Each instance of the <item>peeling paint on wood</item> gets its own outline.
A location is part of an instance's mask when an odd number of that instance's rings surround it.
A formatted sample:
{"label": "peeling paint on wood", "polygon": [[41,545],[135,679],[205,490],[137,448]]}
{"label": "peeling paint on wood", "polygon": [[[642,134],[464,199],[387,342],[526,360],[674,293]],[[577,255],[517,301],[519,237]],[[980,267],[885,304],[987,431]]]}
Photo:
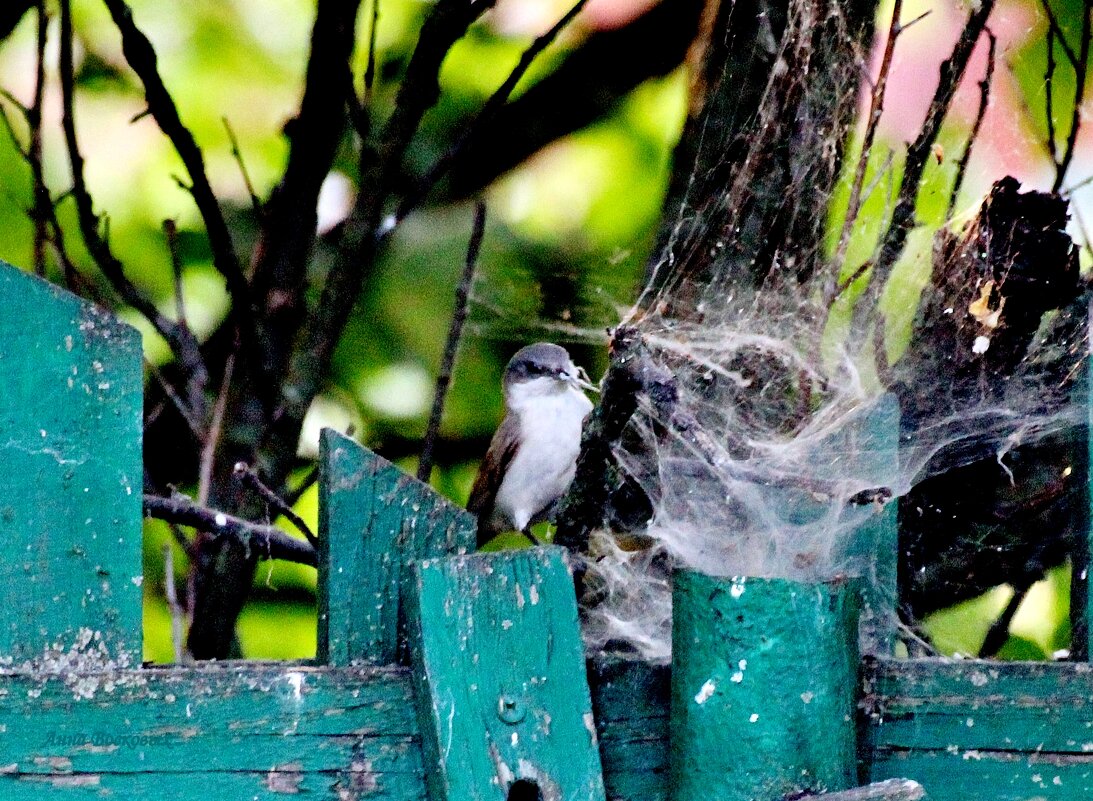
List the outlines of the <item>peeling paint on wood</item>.
{"label": "peeling paint on wood", "polygon": [[[544,801],[601,801],[605,798],[572,579],[561,548],[536,548],[522,551],[448,558],[422,563],[415,571],[408,599],[413,664],[424,760],[431,801],[506,800],[509,788],[519,780],[535,783]],[[541,602],[519,604],[518,596],[535,590]]]}
{"label": "peeling paint on wood", "polygon": [[[122,797],[179,798],[209,797],[270,799],[300,793],[335,799],[421,799],[425,790],[409,671],[395,668],[321,668],[290,664],[226,663],[190,668],[119,670],[94,674],[98,689],[91,697],[74,694],[65,676],[4,670],[0,675],[0,799],[32,798],[45,784],[64,789],[106,791]],[[324,713],[335,706],[344,713],[333,718]]]}
{"label": "peeling paint on wood", "polygon": [[319,660],[333,665],[394,663],[398,657],[400,589],[414,560],[469,552],[475,543],[476,520],[470,514],[452,504],[429,487],[352,440],[328,428],[321,433],[320,458]]}
{"label": "peeling paint on wood", "polygon": [[1003,801],[1037,798],[1075,801],[1093,796],[1093,665],[1078,663],[1013,663],[972,660],[883,660],[866,662],[863,705],[868,725],[865,744],[870,775],[873,780],[901,775],[920,781],[930,798],[943,801],[981,797],[987,787],[991,798]]}
{"label": "peeling paint on wood", "polygon": [[0,654],[17,660],[37,659],[48,651],[68,652],[89,631],[107,659],[136,665],[141,657],[142,354],[139,334],[96,307],[40,279],[0,262],[0,374],[5,377],[0,399],[0,535],[6,555],[0,563]]}

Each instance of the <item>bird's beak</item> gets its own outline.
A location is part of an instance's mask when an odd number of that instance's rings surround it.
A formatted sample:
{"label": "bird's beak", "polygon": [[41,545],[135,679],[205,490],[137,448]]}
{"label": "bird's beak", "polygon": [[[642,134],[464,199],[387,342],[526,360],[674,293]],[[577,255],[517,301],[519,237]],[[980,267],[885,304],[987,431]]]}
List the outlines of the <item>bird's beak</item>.
{"label": "bird's beak", "polygon": [[576,374],[566,374],[566,380],[573,385],[584,390],[593,392],[599,394],[600,388],[591,382],[586,372],[583,367],[576,367]]}

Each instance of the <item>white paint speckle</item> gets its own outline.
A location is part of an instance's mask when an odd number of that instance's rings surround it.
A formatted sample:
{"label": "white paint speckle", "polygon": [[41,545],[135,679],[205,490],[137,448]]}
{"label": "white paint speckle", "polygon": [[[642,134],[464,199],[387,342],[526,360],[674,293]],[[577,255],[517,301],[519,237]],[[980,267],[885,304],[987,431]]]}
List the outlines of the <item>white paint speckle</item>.
{"label": "white paint speckle", "polygon": [[752,713],[749,719],[749,722],[754,723],[755,723],[759,720],[759,716],[758,713]]}
{"label": "white paint speckle", "polygon": [[980,355],[984,353],[989,349],[990,343],[990,338],[986,336],[980,335],[973,341],[972,352],[977,355]]}
{"label": "white paint speckle", "polygon": [[226,526],[228,521],[226,515],[223,513],[217,513],[214,519],[217,526],[222,528]]}
{"label": "white paint speckle", "polygon": [[700,705],[705,703],[713,694],[717,686],[711,678],[704,683],[694,698],[695,702]]}

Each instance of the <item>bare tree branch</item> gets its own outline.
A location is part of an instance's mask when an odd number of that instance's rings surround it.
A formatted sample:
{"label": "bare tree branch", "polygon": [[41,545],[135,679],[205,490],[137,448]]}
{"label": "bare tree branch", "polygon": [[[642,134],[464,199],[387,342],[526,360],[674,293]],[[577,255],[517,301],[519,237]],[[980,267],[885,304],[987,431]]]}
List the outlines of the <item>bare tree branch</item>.
{"label": "bare tree branch", "polygon": [[46,273],[45,250],[48,220],[51,212],[52,200],[44,178],[42,156],[42,112],[45,81],[45,53],[47,41],[49,19],[45,7],[44,0],[37,0],[36,6],[37,20],[37,45],[35,73],[35,85],[33,99],[27,115],[30,131],[30,141],[27,149],[28,161],[32,169],[34,189],[33,221],[34,227],[33,254],[34,269],[37,275],[44,277]]}
{"label": "bare tree branch", "polygon": [[227,537],[234,539],[255,550],[259,558],[284,560],[313,566],[317,566],[317,553],[309,543],[292,537],[275,527],[255,523],[212,509],[198,505],[185,496],[177,495],[170,498],[146,494],[142,497],[145,516],[195,528],[216,538]]}
{"label": "bare tree branch", "polygon": [[232,301],[231,310],[245,347],[251,354],[258,354],[263,332],[253,303],[251,289],[241,268],[232,238],[222,211],[206,175],[203,155],[192,134],[182,121],[172,97],[159,75],[156,54],[150,41],[136,25],[130,7],[122,0],[103,0],[122,36],[122,49],[127,62],[143,84],[149,111],[164,134],[168,137],[185,166],[191,181],[189,188],[206,227],[214,266],[224,276]]}
{"label": "bare tree branch", "polygon": [[396,222],[402,220],[413,210],[417,208],[465,150],[469,141],[487,124],[493,120],[502,106],[507,102],[512,92],[540,53],[548,47],[583,8],[587,0],[579,0],[547,31],[535,39],[522,54],[517,64],[499,88],[493,93],[453,147],[439,159],[420,181],[403,197],[396,213]]}
{"label": "bare tree branch", "polygon": [[995,65],[997,40],[991,29],[985,28],[989,43],[986,71],[983,79],[979,82],[980,92],[980,100],[976,117],[964,149],[958,162],[952,192],[950,196],[946,213],[946,219],[951,218],[960,192],[962,188],[967,168],[973,149],[978,137],[987,110]]}
{"label": "bare tree branch", "polygon": [[256,493],[278,513],[289,519],[306,538],[313,547],[318,548],[318,539],[306,523],[291,507],[288,503],[263,483],[257,473],[248,465],[244,462],[240,462],[235,465],[233,476]]}
{"label": "bare tree branch", "polygon": [[124,302],[141,314],[168,343],[182,367],[197,381],[203,385],[207,380],[207,372],[197,341],[188,330],[165,317],[126,277],[122,263],[114,256],[106,237],[99,232],[100,220],[93,208],[93,202],[84,180],[84,160],[77,141],[74,113],[74,88],[73,35],[71,9],[71,0],[61,0],[60,51],[60,75],[62,90],[62,125],[73,178],[72,194],[76,204],[80,230],[85,244],[96,264]]}
{"label": "bare tree branch", "polygon": [[455,306],[437,379],[433,403],[416,475],[420,481],[428,483],[432,474],[434,448],[440,425],[447,393],[467,314],[468,302],[476,268],[478,255],[484,232],[486,212],[486,205],[480,200],[476,205],[474,221],[463,272],[456,291]]}
{"label": "bare tree branch", "polygon": [[854,315],[857,321],[871,320],[875,310],[875,303],[892,270],[902,253],[909,233],[914,224],[915,207],[922,177],[933,147],[980,35],[994,6],[994,0],[982,0],[973,10],[950,56],[942,63],[939,73],[939,82],[919,133],[908,149],[903,171],[898,180],[897,199],[888,228],[883,238],[876,266],[870,274],[868,291],[858,302]]}
{"label": "bare tree branch", "polygon": [[[347,99],[354,93],[349,62],[353,46],[359,0],[320,0],[317,6],[303,93],[298,114],[284,127],[289,143],[289,155],[282,178],[267,200],[262,218],[262,232],[253,257],[254,292],[266,321],[263,359],[271,375],[283,376],[293,342],[306,313],[304,294],[307,266],[314,244],[317,223],[316,208],[321,185],[330,171],[345,129]],[[274,397],[277,384],[272,382],[268,387],[255,387],[256,391]]]}
{"label": "bare tree branch", "polygon": [[1062,159],[1057,162],[1056,176],[1052,188],[1053,192],[1058,193],[1061,189],[1074,154],[1077,138],[1081,123],[1082,109],[1090,55],[1091,38],[1093,40],[1093,9],[1087,5],[1083,12],[1082,30],[1077,59],[1073,64],[1075,75],[1075,94],[1072,109],[1072,118]]}

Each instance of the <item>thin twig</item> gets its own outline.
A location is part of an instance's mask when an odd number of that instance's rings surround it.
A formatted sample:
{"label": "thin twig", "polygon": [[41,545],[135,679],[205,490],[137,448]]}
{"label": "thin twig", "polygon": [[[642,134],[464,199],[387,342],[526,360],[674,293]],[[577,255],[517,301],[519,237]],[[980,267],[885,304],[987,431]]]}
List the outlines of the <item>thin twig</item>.
{"label": "thin twig", "polygon": [[1083,12],[1083,25],[1077,60],[1074,64],[1075,78],[1075,94],[1072,109],[1071,123],[1063,156],[1057,164],[1056,176],[1051,191],[1058,194],[1062,186],[1074,154],[1077,138],[1081,123],[1082,106],[1083,102],[1090,55],[1091,39],[1093,39],[1093,9],[1087,5]]}
{"label": "thin twig", "polygon": [[312,546],[318,549],[318,539],[308,525],[291,507],[288,503],[262,481],[255,470],[244,462],[238,462],[234,467],[233,476],[258,494],[274,509],[289,520],[301,531]]}
{"label": "thin twig", "polygon": [[37,47],[34,96],[27,115],[30,131],[30,138],[27,151],[28,159],[33,173],[34,189],[33,223],[34,227],[33,250],[33,261],[36,274],[44,277],[46,273],[45,250],[48,220],[52,203],[49,191],[45,183],[42,158],[42,115],[45,80],[45,52],[47,41],[49,18],[46,12],[44,0],[38,0],[36,5],[37,19]]}
{"label": "thin twig", "polygon": [[957,164],[956,174],[946,213],[946,220],[951,218],[960,192],[962,188],[968,164],[975,144],[978,138],[988,105],[995,64],[997,39],[990,29],[986,28],[989,44],[986,70],[983,79],[979,82],[980,94],[980,100],[976,116],[968,140]]}
{"label": "thin twig", "polygon": [[197,442],[204,442],[205,434],[202,428],[201,422],[194,416],[194,412],[190,407],[179,395],[174,387],[154,364],[145,358],[144,362],[146,368],[160,386],[164,393],[174,406],[187,425]]}
{"label": "thin twig", "polygon": [[251,201],[252,208],[257,218],[261,216],[261,202],[256,193],[247,168],[235,133],[227,117],[223,117],[222,121],[231,145],[231,154],[237,164],[246,189]]}
{"label": "thin twig", "polygon": [[902,174],[898,178],[897,200],[887,230],[882,238],[879,256],[874,270],[870,274],[868,291],[859,302],[860,310],[855,309],[855,317],[871,319],[876,310],[875,303],[895,264],[902,255],[906,240],[914,221],[916,203],[923,174],[932,149],[978,40],[994,7],[994,0],[982,0],[972,12],[950,56],[942,64],[939,71],[939,82],[918,135],[908,149]]}
{"label": "thin twig", "polygon": [[163,551],[165,577],[164,582],[164,592],[171,619],[171,637],[175,663],[181,663],[183,659],[183,610],[179,603],[176,590],[173,551],[169,544],[164,544]]}
{"label": "thin twig", "polygon": [[308,472],[298,486],[286,493],[284,500],[290,506],[294,506],[310,488],[316,484],[318,480],[320,472],[319,466],[316,464],[311,467]]}
{"label": "thin twig", "polygon": [[577,0],[570,10],[547,31],[535,39],[523,53],[516,66],[498,89],[493,93],[453,147],[447,151],[401,201],[395,216],[397,222],[403,219],[425,199],[429,192],[440,180],[464,151],[468,144],[479,131],[494,118],[540,53],[548,47],[583,8],[587,0]]}
{"label": "thin twig", "polygon": [[1055,33],[1053,28],[1049,27],[1046,36],[1046,60],[1044,80],[1046,136],[1046,146],[1053,164],[1058,168],[1058,148],[1056,137],[1053,103],[1055,67],[1054,52]]}
{"label": "thin twig", "polygon": [[234,352],[227,357],[220,389],[213,410],[212,416],[207,433],[203,442],[199,471],[199,486],[198,495],[199,503],[203,504],[207,502],[211,488],[216,452],[219,445],[225,411],[230,390],[235,360]]}
{"label": "thin twig", "polygon": [[315,566],[317,562],[317,552],[309,543],[295,538],[272,526],[255,523],[212,509],[196,504],[185,496],[177,494],[170,498],[147,494],[143,496],[144,516],[191,527],[216,537],[231,537],[258,548],[260,558],[277,559]]}
{"label": "thin twig", "polygon": [[1041,6],[1045,12],[1049,25],[1049,29],[1058,41],[1068,59],[1073,67],[1076,68],[1079,62],[1078,58],[1066,39],[1063,31],[1050,5],[1049,0],[1041,0]]}
{"label": "thin twig", "polygon": [[188,327],[184,301],[182,282],[183,274],[182,263],[177,234],[177,225],[173,219],[165,219],[162,224],[168,247],[172,267],[173,275],[176,311],[176,315],[179,325]]}
{"label": "thin twig", "polygon": [[[868,120],[858,161],[855,172],[839,242],[833,262],[835,279],[841,273],[844,262],[852,228],[858,214],[861,193],[876,131],[883,112],[884,97],[888,78],[891,68],[895,45],[901,30],[899,20],[902,8],[902,0],[894,0],[891,22],[877,80],[873,86]],[[834,299],[838,294],[832,280],[825,302],[829,309]]]}
{"label": "thin twig", "polygon": [[171,531],[173,537],[183,551],[191,561],[195,558],[195,549],[193,543],[184,533],[179,525],[175,523],[168,523],[169,530]]}
{"label": "thin twig", "polygon": [[476,204],[474,221],[463,272],[456,290],[455,305],[439,372],[437,378],[432,408],[416,476],[420,481],[428,483],[432,474],[434,448],[440,425],[447,393],[467,314],[469,297],[476,269],[478,256],[484,232],[486,209],[485,203],[479,200]]}

